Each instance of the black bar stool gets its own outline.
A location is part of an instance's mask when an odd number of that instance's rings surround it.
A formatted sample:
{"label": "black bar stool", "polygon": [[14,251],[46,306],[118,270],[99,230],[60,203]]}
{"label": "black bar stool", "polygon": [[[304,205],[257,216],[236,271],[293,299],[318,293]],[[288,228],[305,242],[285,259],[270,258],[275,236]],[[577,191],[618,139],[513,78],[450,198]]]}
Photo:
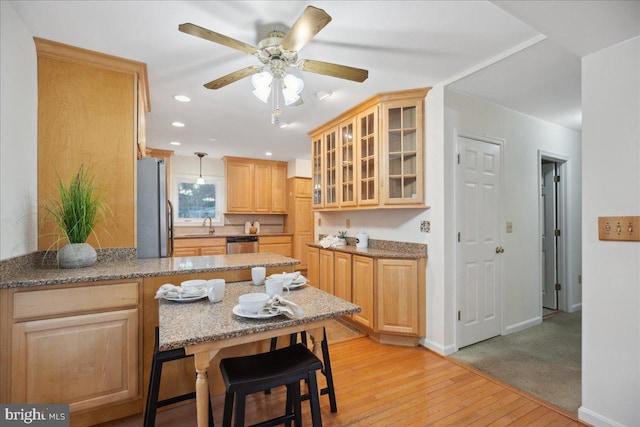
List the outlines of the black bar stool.
{"label": "black bar stool", "polygon": [[[321,371],[326,379],[327,386],[320,390],[320,395],[327,395],[328,393],[331,412],[336,414],[337,410],[337,404],[331,366],[330,357],[326,333],[326,328],[323,328],[323,333],[324,337],[321,343],[321,346],[323,358],[323,368]],[[272,352],[277,348],[277,336],[271,339],[270,349]],[[300,332],[301,341],[306,347],[307,343],[307,335],[305,331]],[[293,345],[297,343],[297,334],[290,334],[290,345]],[[310,397],[307,395],[303,395],[300,399],[305,400]]]}
{"label": "black bar stool", "polygon": [[295,421],[295,426],[301,426],[301,409],[300,380],[308,381],[309,395],[313,427],[318,427],[322,425],[316,376],[316,371],[322,369],[322,362],[302,344],[297,344],[273,351],[253,355],[221,359],[220,368],[226,389],[223,420],[223,427],[231,427],[235,398],[235,427],[244,427],[245,415],[245,401],[247,395],[283,385],[287,386],[287,401],[284,415],[256,424],[256,426],[265,427]]}
{"label": "black bar stool", "polygon": [[[155,329],[155,337],[154,348],[149,385],[146,407],[144,415],[144,427],[154,427],[157,409],[171,404],[195,398],[197,393],[193,392],[158,401],[158,397],[161,379],[162,367],[163,363],[189,357],[193,357],[193,355],[186,355],[183,348],[176,349],[165,351],[159,351],[159,330],[157,326]],[[209,427],[214,427],[214,423],[210,399],[209,400]]]}

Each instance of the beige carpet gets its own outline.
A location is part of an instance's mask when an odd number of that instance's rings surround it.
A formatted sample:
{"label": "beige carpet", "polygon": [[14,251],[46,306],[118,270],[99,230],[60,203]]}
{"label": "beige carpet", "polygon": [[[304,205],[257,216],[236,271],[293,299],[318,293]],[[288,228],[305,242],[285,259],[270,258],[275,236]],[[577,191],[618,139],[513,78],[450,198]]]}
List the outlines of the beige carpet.
{"label": "beige carpet", "polygon": [[576,415],[581,402],[581,312],[571,313],[559,312],[544,320],[542,324],[517,333],[496,337],[464,348],[450,356],[499,380],[542,399]]}

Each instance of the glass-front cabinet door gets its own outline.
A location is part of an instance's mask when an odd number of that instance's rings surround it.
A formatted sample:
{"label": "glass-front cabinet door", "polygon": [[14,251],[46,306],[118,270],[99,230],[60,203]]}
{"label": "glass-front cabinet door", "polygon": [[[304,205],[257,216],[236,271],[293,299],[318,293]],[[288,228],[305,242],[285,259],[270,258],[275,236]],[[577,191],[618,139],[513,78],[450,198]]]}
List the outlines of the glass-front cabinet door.
{"label": "glass-front cabinet door", "polygon": [[338,134],[339,169],[339,181],[340,185],[339,200],[340,207],[352,206],[356,206],[355,168],[355,157],[356,153],[355,142],[356,118],[352,118],[340,124]]}
{"label": "glass-front cabinet door", "polygon": [[337,129],[333,129],[324,133],[324,176],[325,182],[324,207],[326,208],[338,206],[338,183],[337,185],[338,172],[337,165],[338,167]]}
{"label": "glass-front cabinet door", "polygon": [[384,103],[382,107],[383,121],[383,158],[383,177],[384,181],[382,187],[384,204],[422,204],[424,199],[423,182],[423,124],[423,100],[412,100],[410,101],[399,101]]}
{"label": "glass-front cabinet door", "polygon": [[323,141],[322,134],[312,136],[311,152],[312,172],[312,202],[314,208],[320,208],[324,207],[323,190],[323,159],[324,155],[323,150]]}
{"label": "glass-front cabinet door", "polygon": [[356,180],[358,188],[357,191],[357,204],[360,206],[373,205],[378,204],[378,107],[376,106],[358,115],[357,122],[357,171]]}

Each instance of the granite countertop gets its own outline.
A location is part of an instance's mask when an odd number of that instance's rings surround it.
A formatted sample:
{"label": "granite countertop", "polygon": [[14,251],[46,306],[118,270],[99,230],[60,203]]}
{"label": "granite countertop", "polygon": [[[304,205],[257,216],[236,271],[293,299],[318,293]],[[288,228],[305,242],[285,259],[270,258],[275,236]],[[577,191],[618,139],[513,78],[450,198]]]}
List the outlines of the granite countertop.
{"label": "granite countertop", "polygon": [[7,275],[0,280],[0,288],[26,287],[58,284],[151,277],[190,273],[210,272],[246,269],[255,266],[275,267],[280,266],[290,266],[300,264],[299,260],[272,253],[251,253],[249,254],[239,254],[189,257],[140,259],[113,261],[99,261],[91,267],[75,269],[61,269],[54,267],[42,267]]}
{"label": "granite countertop", "polygon": [[347,253],[356,255],[360,255],[375,258],[390,258],[413,259],[427,258],[426,250],[421,251],[411,250],[406,250],[403,246],[399,246],[396,248],[358,248],[352,245],[338,246],[325,248],[317,242],[306,244],[311,247]]}
{"label": "granite countertop", "polygon": [[242,318],[232,313],[233,307],[238,304],[238,297],[243,294],[254,292],[264,292],[264,286],[255,286],[249,281],[227,283],[223,300],[217,303],[212,303],[206,298],[190,303],[159,300],[159,346],[162,351],[200,343],[216,341],[313,322],[360,312],[361,307],[308,285],[284,294],[283,297],[295,303],[303,309],[304,315],[302,319],[290,319],[282,315],[264,319]]}

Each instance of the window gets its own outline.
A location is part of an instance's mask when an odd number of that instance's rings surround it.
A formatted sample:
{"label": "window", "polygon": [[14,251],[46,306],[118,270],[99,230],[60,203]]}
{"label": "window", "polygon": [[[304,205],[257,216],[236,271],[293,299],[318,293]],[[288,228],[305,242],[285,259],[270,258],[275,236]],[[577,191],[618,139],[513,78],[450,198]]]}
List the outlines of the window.
{"label": "window", "polygon": [[210,176],[203,176],[206,184],[200,185],[196,183],[197,176],[189,175],[176,175],[172,176],[172,201],[174,204],[174,222],[178,225],[200,225],[205,217],[211,217],[213,223],[222,224],[223,220],[221,212],[221,204],[224,186],[222,184],[222,178]]}

